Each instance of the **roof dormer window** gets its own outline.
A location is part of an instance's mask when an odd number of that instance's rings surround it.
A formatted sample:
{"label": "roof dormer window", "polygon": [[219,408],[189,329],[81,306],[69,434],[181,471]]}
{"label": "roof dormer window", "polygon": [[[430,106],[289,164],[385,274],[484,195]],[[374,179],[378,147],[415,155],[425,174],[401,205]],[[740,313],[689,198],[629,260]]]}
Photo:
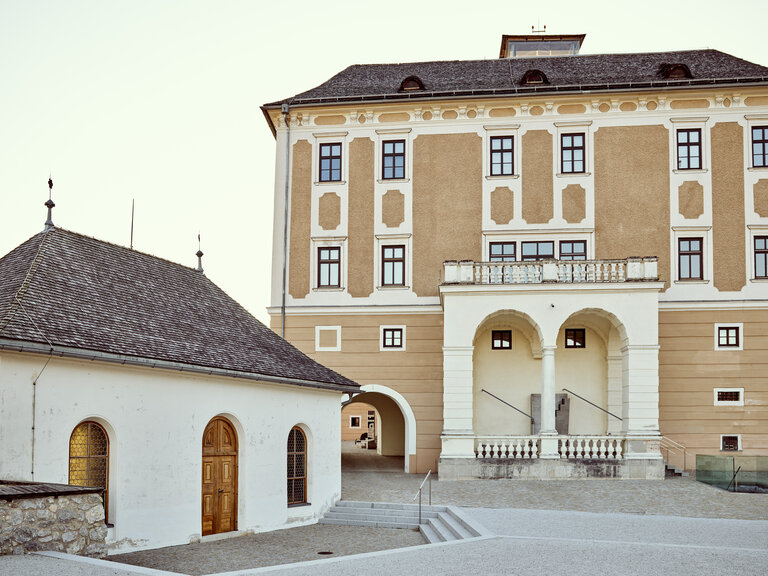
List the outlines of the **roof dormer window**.
{"label": "roof dormer window", "polygon": [[672,64],[663,64],[660,66],[659,73],[663,79],[689,79],[694,77],[687,65],[680,63],[674,63]]}
{"label": "roof dormer window", "polygon": [[424,90],[425,88],[423,83],[418,76],[409,76],[402,81],[399,90],[400,92],[407,91]]}
{"label": "roof dormer window", "polygon": [[534,69],[526,71],[521,81],[521,84],[526,85],[545,84],[549,83],[547,78],[545,74],[539,70]]}

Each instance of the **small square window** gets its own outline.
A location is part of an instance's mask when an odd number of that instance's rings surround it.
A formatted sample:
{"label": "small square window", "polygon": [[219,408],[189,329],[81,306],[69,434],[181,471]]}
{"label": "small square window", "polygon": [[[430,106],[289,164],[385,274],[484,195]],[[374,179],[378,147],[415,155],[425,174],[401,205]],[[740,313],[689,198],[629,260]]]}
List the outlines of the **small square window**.
{"label": "small square window", "polygon": [[743,324],[739,323],[733,323],[731,324],[715,324],[715,335],[714,350],[743,350]]}
{"label": "small square window", "polygon": [[361,417],[359,416],[350,416],[349,419],[349,428],[354,429],[359,429],[361,426]]}
{"label": "small square window", "polygon": [[756,126],[752,128],[752,167],[768,167],[768,126]]}
{"label": "small square window", "polygon": [[721,435],[721,451],[741,451],[741,439],[740,435]]}
{"label": "small square window", "polygon": [[739,347],[740,339],[739,328],[735,326],[728,327],[718,327],[718,346],[722,348],[724,347],[735,348]]}
{"label": "small square window", "polygon": [[386,245],[382,247],[382,260],[381,264],[382,268],[381,283],[382,286],[405,286],[405,245]]}
{"label": "small square window", "polygon": [[565,329],[565,348],[585,348],[585,329]]}
{"label": "small square window", "polygon": [[699,280],[703,279],[703,238],[678,238],[678,280]]}
{"label": "small square window", "polygon": [[327,144],[320,144],[319,165],[319,182],[336,182],[341,181],[341,143],[329,143]]}
{"label": "small square window", "polygon": [[560,241],[560,247],[559,260],[586,260],[586,241],[581,240],[577,241]]}
{"label": "small square window", "polygon": [[403,330],[400,328],[384,328],[382,332],[382,344],[383,348],[395,349],[395,348],[399,349],[403,347]]}
{"label": "small square window", "polygon": [[386,180],[391,179],[405,179],[405,140],[382,141],[382,179]]}
{"label": "small square window", "polygon": [[515,261],[516,257],[516,242],[491,242],[489,245],[489,261],[494,262],[508,262]]}
{"label": "small square window", "polygon": [[[760,279],[768,279],[768,236],[754,236],[754,254],[755,278]],[[765,128],[766,132],[768,133],[768,128]]]}
{"label": "small square window", "polygon": [[585,173],[585,133],[573,133],[571,134],[561,134],[561,173]]}
{"label": "small square window", "polygon": [[492,350],[504,350],[511,349],[511,330],[492,330]]}
{"label": "small square window", "polygon": [[697,170],[702,168],[701,129],[679,129],[677,132],[677,166],[678,170]]}
{"label": "small square window", "polygon": [[490,173],[492,176],[505,175],[514,175],[514,140],[512,136],[501,136],[497,137],[491,137],[490,141],[491,147],[490,159],[491,159]]}

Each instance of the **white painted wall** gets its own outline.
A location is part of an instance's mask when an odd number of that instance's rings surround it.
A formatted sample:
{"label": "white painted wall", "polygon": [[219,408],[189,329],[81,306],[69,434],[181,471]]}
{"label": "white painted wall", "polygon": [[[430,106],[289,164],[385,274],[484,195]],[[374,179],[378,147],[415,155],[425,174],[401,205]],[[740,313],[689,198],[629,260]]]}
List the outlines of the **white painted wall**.
{"label": "white painted wall", "polygon": [[[239,463],[238,530],[266,531],[291,524],[313,522],[340,497],[340,393],[251,381],[55,358],[47,365],[36,386],[34,481],[68,483],[68,445],[71,432],[81,420],[95,420],[105,425],[110,437],[110,520],[115,526],[111,549],[121,551],[186,543],[201,535],[201,459],[203,430],[211,419],[221,414],[231,420],[238,431]],[[2,352],[0,362],[0,478],[31,480],[32,382],[47,360],[42,356]],[[289,509],[286,504],[286,446],[288,434],[293,425],[301,425],[308,437],[308,506]]]}

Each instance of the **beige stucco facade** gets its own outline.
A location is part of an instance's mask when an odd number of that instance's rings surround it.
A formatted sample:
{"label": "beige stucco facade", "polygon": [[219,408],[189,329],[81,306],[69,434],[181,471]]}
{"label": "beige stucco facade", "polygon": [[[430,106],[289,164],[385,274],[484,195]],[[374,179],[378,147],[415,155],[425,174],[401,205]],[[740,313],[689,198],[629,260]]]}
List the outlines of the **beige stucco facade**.
{"label": "beige stucco facade", "polygon": [[[269,113],[277,131],[277,150],[291,147],[289,274],[285,337],[315,359],[364,385],[379,386],[413,413],[413,431],[403,410],[407,470],[422,473],[454,458],[480,458],[480,437],[521,438],[532,434],[530,420],[490,397],[484,389],[527,413],[534,395],[541,395],[543,412],[553,411],[557,394],[569,394],[569,436],[622,440],[623,460],[634,458],[654,465],[625,477],[655,477],[661,437],[686,445],[689,453],[721,454],[721,436],[739,435],[743,454],[768,454],[768,379],[768,279],[756,278],[754,238],[768,235],[765,185],[768,169],[751,166],[750,127],[768,124],[768,91],[760,86],[731,88],[688,88],[677,90],[454,99],[305,106],[291,111],[289,144],[284,119],[276,110]],[[565,254],[563,242],[583,245],[585,260],[607,262],[600,290],[585,270],[561,266],[522,269],[523,244],[551,241],[555,260]],[[343,143],[343,176],[338,183],[317,183],[318,143],[328,141]],[[701,170],[678,170],[676,132],[701,129],[703,154]],[[319,245],[341,246],[341,287],[328,288],[316,285]],[[490,174],[490,138],[504,135],[514,138],[514,172],[503,176]],[[584,134],[585,170],[577,174],[562,173],[561,137],[570,134]],[[389,140],[405,141],[405,177],[390,181],[382,177],[382,145]],[[403,284],[385,286],[382,250],[387,246],[403,246]],[[680,239],[699,238],[701,278],[686,278],[681,266]],[[491,258],[491,244],[514,244],[516,263],[505,268],[484,266]],[[738,327],[742,346],[737,350],[715,350],[717,327]],[[275,221],[282,231],[284,154],[276,154]],[[325,223],[334,221],[318,201],[333,192],[341,200],[339,225],[331,231]],[[744,406],[715,406],[716,388],[740,389]],[[272,326],[280,327],[281,274],[273,274]],[[403,349],[385,349],[381,342],[386,327],[403,329]],[[565,330],[584,330],[586,345],[580,349],[565,348]],[[337,346],[318,346],[317,327],[331,327],[338,336]],[[511,331],[511,348],[492,350],[492,330]],[[273,261],[283,262],[282,237],[276,232]],[[450,281],[443,261],[463,261]],[[565,459],[562,437],[551,454]],[[598,410],[573,395],[578,394],[608,412]]]}

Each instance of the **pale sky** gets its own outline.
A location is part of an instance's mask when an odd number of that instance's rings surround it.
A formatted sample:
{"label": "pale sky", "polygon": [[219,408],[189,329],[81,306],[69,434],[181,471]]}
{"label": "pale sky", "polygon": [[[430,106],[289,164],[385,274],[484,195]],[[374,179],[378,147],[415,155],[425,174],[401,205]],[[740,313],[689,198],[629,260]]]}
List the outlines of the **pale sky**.
{"label": "pale sky", "polygon": [[206,275],[264,322],[269,298],[275,142],[258,106],[314,87],[350,64],[440,60],[497,58],[501,34],[523,34],[539,23],[555,34],[587,33],[582,53],[631,52],[714,48],[768,67],[768,44],[765,39],[768,4],[765,0],[713,1],[547,1],[532,7],[511,0],[472,2],[393,0],[387,2],[298,0],[287,2],[164,0],[0,0],[0,256],[43,229],[49,171],[54,179],[55,225],[121,245],[129,245],[131,201],[135,198],[134,248],[190,266],[196,265],[197,235],[201,231]]}

